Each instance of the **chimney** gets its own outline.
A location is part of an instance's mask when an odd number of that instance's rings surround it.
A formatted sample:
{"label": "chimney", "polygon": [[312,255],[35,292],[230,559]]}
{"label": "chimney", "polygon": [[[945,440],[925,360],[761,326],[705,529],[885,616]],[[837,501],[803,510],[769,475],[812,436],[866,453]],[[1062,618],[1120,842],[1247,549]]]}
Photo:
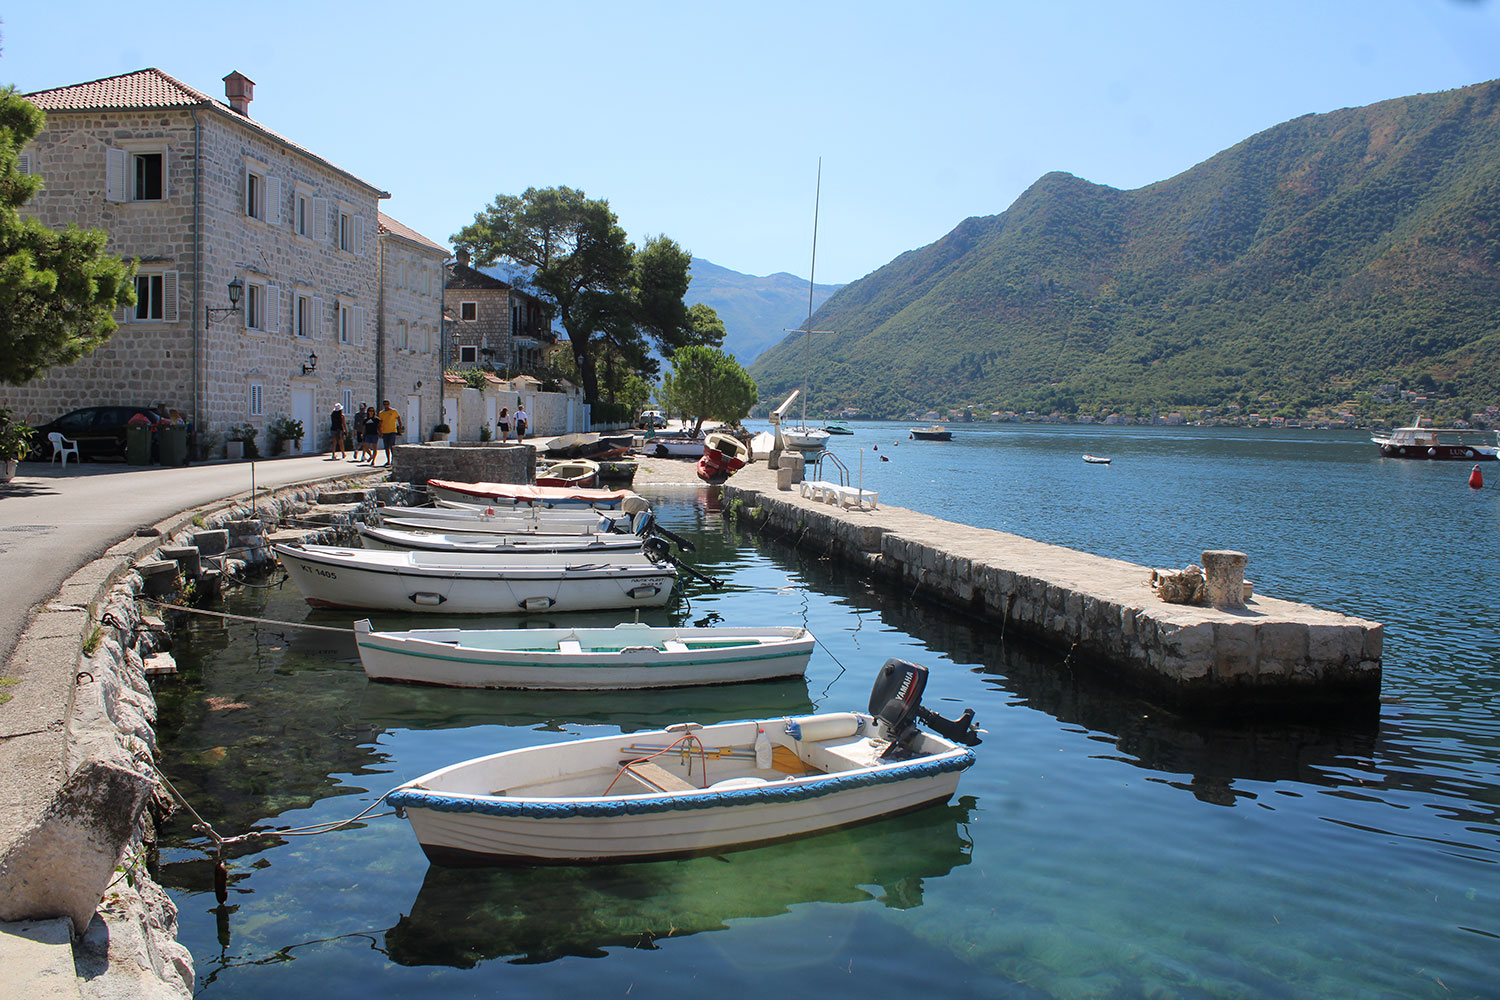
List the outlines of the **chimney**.
{"label": "chimney", "polygon": [[459,248],[456,252],[456,256],[458,264],[463,267],[470,267],[471,255],[469,250],[465,248]]}
{"label": "chimney", "polygon": [[253,97],[254,82],[238,71],[235,71],[223,78],[226,96],[231,107],[236,112],[248,118],[248,107]]}

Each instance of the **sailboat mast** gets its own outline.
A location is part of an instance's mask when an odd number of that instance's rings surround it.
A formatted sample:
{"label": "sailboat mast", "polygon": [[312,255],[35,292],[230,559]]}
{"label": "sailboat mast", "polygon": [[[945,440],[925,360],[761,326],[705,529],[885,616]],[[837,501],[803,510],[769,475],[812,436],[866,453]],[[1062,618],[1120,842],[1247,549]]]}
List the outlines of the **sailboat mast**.
{"label": "sailboat mast", "polygon": [[820,204],[821,176],[821,157],[818,158],[817,181],[815,192],[815,207],[814,228],[812,242],[812,257],[810,267],[808,316],[805,326],[804,343],[804,383],[802,397],[802,426],[804,430],[808,427],[806,412],[807,403],[808,347],[812,331],[811,323],[813,312],[815,277],[817,235]]}

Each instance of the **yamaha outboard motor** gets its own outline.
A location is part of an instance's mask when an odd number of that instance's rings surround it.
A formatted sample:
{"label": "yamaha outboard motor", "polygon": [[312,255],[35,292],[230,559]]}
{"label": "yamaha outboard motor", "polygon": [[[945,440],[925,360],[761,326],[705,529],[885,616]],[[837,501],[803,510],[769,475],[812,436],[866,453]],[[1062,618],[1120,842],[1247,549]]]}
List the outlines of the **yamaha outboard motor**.
{"label": "yamaha outboard motor", "polygon": [[882,759],[900,759],[914,755],[918,721],[940,735],[968,746],[978,745],[980,740],[972,724],[974,711],[967,708],[957,720],[949,720],[921,706],[921,697],[927,681],[928,670],[923,666],[895,658],[887,660],[879,672],[872,688],[869,706],[869,713],[885,725],[891,743],[881,755]]}

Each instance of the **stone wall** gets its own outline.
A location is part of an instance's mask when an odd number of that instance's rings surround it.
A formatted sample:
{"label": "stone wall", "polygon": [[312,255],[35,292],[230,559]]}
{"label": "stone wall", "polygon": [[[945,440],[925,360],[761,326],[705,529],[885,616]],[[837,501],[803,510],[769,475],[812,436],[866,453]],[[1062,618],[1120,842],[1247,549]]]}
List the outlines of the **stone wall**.
{"label": "stone wall", "polygon": [[513,443],[505,445],[493,442],[485,444],[452,443],[448,446],[422,445],[401,445],[397,447],[392,472],[394,478],[413,484],[424,484],[430,479],[466,482],[535,483],[536,451],[532,447]]}
{"label": "stone wall", "polygon": [[991,623],[1002,633],[1021,633],[1058,649],[1072,668],[1092,669],[1186,705],[1235,710],[1256,704],[1361,708],[1373,705],[1380,688],[1383,632],[1380,624],[1258,594],[1249,608],[1229,609],[1166,604],[1150,590],[1150,569],[888,507],[862,512],[845,511],[763,485],[751,486],[743,472],[724,487],[726,506],[742,520],[802,548],[819,550],[900,587],[905,594],[934,601]]}

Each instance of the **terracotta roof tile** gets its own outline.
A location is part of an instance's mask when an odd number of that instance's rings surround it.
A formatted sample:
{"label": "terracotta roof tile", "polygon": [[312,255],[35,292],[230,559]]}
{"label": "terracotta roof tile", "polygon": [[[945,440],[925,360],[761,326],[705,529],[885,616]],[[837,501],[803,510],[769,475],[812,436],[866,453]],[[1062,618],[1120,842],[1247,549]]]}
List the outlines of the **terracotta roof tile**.
{"label": "terracotta roof tile", "polygon": [[444,247],[429,239],[387,215],[383,213],[378,213],[378,231],[383,234],[388,233],[441,253],[446,257],[449,251]]}
{"label": "terracotta roof tile", "polygon": [[389,197],[388,193],[249,117],[236,112],[224,102],[214,99],[155,68],[146,69],[98,80],[40,91],[24,95],[33,104],[45,111],[56,112],[103,110],[127,110],[145,108],[207,108],[218,112],[228,119],[260,132],[347,177],[383,197]]}

